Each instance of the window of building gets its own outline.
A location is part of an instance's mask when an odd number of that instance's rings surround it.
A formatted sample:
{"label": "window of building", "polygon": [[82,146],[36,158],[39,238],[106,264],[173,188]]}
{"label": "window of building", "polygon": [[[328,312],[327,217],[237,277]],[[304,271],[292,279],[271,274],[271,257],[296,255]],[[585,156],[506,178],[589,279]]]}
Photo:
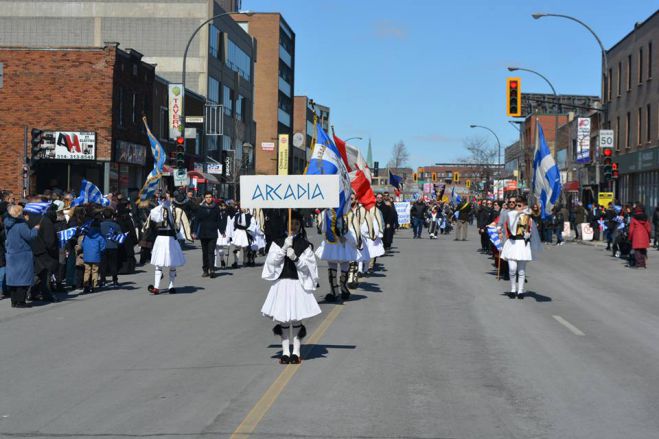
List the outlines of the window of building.
{"label": "window of building", "polygon": [[223,141],[223,150],[232,150],[233,148],[232,138],[231,137],[227,135],[223,135],[222,137]]}
{"label": "window of building", "polygon": [[616,117],[615,134],[616,138],[615,139],[615,148],[616,150],[620,150],[620,137],[621,139],[620,132],[620,116]]}
{"label": "window of building", "polygon": [[630,139],[630,135],[631,113],[627,111],[626,116],[625,137],[625,148],[630,148],[631,144]]}
{"label": "window of building", "polygon": [[239,121],[244,121],[244,120],[245,98],[241,95],[239,93],[236,99],[235,110],[236,119],[241,120]]}
{"label": "window of building", "polygon": [[206,136],[206,140],[208,144],[207,146],[207,150],[210,151],[216,151],[218,148],[218,136]]}
{"label": "window of building", "polygon": [[610,101],[611,101],[612,93],[612,69],[609,69],[608,71],[607,82],[607,91],[606,89],[607,96],[607,100]]}
{"label": "window of building", "polygon": [[215,25],[211,24],[210,26],[209,39],[209,52],[211,56],[215,58],[219,58],[220,52],[219,47],[220,49],[220,31]]}
{"label": "window of building", "polygon": [[168,139],[169,134],[168,119],[168,107],[160,106],[159,115],[159,139],[163,140]]}
{"label": "window of building", "polygon": [[642,120],[643,122],[642,114],[642,107],[638,107],[637,118],[637,144],[640,145],[642,141]]}
{"label": "window of building", "polygon": [[227,86],[223,84],[223,103],[225,115],[229,116],[229,117],[233,116],[233,91]]}
{"label": "window of building", "polygon": [[215,78],[209,75],[208,90],[208,100],[213,103],[218,104],[220,101],[220,85],[219,81]]}
{"label": "window of building", "polygon": [[628,55],[627,64],[627,91],[631,91],[632,81],[632,74],[631,70],[632,66],[632,54]]}
{"label": "window of building", "polygon": [[621,94],[622,71],[622,66],[621,62],[618,62],[617,71],[617,81],[616,95],[619,97]]}
{"label": "window of building", "polygon": [[118,126],[123,128],[124,124],[124,91],[123,87],[119,87],[118,94],[119,94],[118,99],[118,108],[119,112],[118,117]]}
{"label": "window of building", "polygon": [[652,79],[652,72],[653,52],[653,47],[652,42],[651,40],[648,44],[648,68],[647,73],[648,79]]}
{"label": "window of building", "polygon": [[649,143],[651,140],[651,105],[647,103],[646,110],[646,141]]}
{"label": "window of building", "polygon": [[639,47],[638,66],[638,83],[641,84],[643,79],[644,66],[643,65],[643,47]]}
{"label": "window of building", "polygon": [[136,93],[132,93],[131,100],[131,123],[134,125],[136,121],[137,113],[137,97]]}
{"label": "window of building", "polygon": [[234,71],[239,73],[242,77],[248,81],[251,81],[251,57],[230,39],[228,39],[228,52],[227,54],[226,65]]}

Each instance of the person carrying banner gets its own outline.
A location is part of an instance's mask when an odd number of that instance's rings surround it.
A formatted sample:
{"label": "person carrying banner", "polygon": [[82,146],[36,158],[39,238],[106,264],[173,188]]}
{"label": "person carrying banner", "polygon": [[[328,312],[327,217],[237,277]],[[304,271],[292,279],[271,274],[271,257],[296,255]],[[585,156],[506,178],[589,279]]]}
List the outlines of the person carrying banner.
{"label": "person carrying banner", "polygon": [[[321,310],[313,293],[318,282],[318,269],[312,245],[308,241],[302,223],[302,216],[296,211],[292,211],[291,230],[288,237],[282,229],[278,237],[272,240],[262,272],[262,278],[273,282],[266,299],[261,309],[262,315],[274,320],[277,324],[273,329],[274,334],[280,336],[282,344],[282,355],[279,360],[281,364],[299,364],[301,360],[300,343],[307,333],[302,321],[320,314]],[[291,355],[290,346],[291,334],[293,338],[293,350]]]}
{"label": "person carrying banner", "polygon": [[525,198],[519,197],[516,202],[515,207],[508,212],[505,227],[506,240],[501,251],[501,258],[508,262],[510,282],[511,288],[509,294],[511,298],[523,299],[526,274],[526,266],[527,262],[532,261],[534,252],[540,252],[541,246],[536,226],[533,220]]}
{"label": "person carrying banner", "polygon": [[177,216],[174,211],[171,200],[171,195],[167,192],[158,206],[152,209],[149,215],[149,220],[155,228],[157,236],[153,245],[151,259],[151,264],[155,266],[154,280],[154,284],[148,286],[148,291],[154,295],[158,295],[160,291],[160,283],[163,277],[163,268],[169,268],[169,281],[168,292],[171,294],[176,294],[175,283],[177,267],[185,265],[186,261],[180,245],[177,239],[177,230],[189,230],[189,224],[182,224],[181,221],[187,221],[185,214]]}

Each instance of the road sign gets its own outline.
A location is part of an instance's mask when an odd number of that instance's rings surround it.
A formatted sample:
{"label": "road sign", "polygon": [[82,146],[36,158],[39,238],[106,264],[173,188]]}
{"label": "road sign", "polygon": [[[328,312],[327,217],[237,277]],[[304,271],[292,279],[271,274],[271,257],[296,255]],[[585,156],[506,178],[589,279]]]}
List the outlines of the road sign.
{"label": "road sign", "polygon": [[174,186],[178,187],[183,186],[187,186],[189,183],[189,178],[187,174],[187,170],[183,169],[176,169],[173,174],[174,184]]}
{"label": "road sign", "polygon": [[609,203],[613,202],[614,197],[614,193],[612,192],[599,192],[598,195],[598,203],[599,205],[604,207],[605,208],[607,207]]}
{"label": "road sign", "polygon": [[304,134],[301,132],[296,132],[293,136],[293,146],[300,148],[304,147]]}
{"label": "road sign", "polygon": [[250,175],[248,176],[240,176],[240,199],[242,208],[339,208],[339,175],[288,175],[284,176],[274,175]]}
{"label": "road sign", "polygon": [[202,116],[185,116],[185,122],[188,124],[200,124],[204,122],[204,117]]}
{"label": "road sign", "polygon": [[605,148],[614,148],[614,130],[599,130],[599,153]]}

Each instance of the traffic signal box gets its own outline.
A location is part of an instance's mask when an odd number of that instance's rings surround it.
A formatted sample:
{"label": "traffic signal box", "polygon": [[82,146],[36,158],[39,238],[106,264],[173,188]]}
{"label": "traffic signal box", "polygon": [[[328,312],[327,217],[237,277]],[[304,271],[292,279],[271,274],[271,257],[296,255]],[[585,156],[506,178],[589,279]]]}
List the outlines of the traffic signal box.
{"label": "traffic signal box", "polygon": [[[612,160],[613,152],[613,148],[608,146],[604,146],[606,147],[602,147],[601,154],[602,152],[602,163],[603,167],[602,170],[604,179],[607,181],[611,180],[613,177],[613,164]],[[616,163],[616,175],[617,173],[617,165]]]}
{"label": "traffic signal box", "polygon": [[612,179],[618,179],[619,177],[618,163],[617,162],[613,162],[615,163],[612,163]]}
{"label": "traffic signal box", "polygon": [[180,136],[176,140],[176,165],[177,171],[176,171],[179,175],[187,172],[185,164],[185,141],[184,137]]}
{"label": "traffic signal box", "polygon": [[452,177],[453,182],[458,183],[460,179],[460,175],[459,172],[453,172]]}
{"label": "traffic signal box", "polygon": [[44,137],[44,131],[40,129],[34,128],[31,131],[31,154],[30,165],[32,166],[39,160],[40,156],[41,149]]}
{"label": "traffic signal box", "polygon": [[418,175],[417,173],[413,173],[413,181],[416,181],[414,182],[418,181]]}
{"label": "traffic signal box", "polygon": [[431,178],[432,182],[436,182],[437,180],[437,175],[434,171],[432,174],[431,172]]}
{"label": "traffic signal box", "polygon": [[511,77],[506,79],[506,115],[509,117],[522,117],[521,102],[521,79],[518,77]]}

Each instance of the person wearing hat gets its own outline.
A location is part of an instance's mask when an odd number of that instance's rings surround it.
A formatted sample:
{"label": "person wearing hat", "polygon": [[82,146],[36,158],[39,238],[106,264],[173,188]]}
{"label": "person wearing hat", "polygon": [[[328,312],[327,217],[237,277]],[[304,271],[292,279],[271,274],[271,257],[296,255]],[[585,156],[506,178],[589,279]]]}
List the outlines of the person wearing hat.
{"label": "person wearing hat", "polygon": [[154,280],[154,284],[147,287],[148,291],[154,295],[158,295],[160,291],[160,283],[163,276],[163,268],[169,268],[169,281],[168,291],[171,295],[176,293],[175,286],[177,267],[185,265],[186,260],[179,243],[176,238],[177,232],[182,226],[179,222],[179,218],[184,219],[184,215],[179,217],[175,213],[175,209],[172,205],[170,193],[165,193],[159,205],[152,209],[149,216],[149,222],[153,224],[157,235],[152,250],[152,254],[150,263],[155,266]]}
{"label": "person wearing hat", "polygon": [[[320,314],[321,310],[313,293],[318,282],[318,269],[312,245],[307,239],[302,223],[302,217],[298,211],[292,211],[290,235],[286,236],[285,230],[280,230],[279,236],[272,241],[263,267],[262,278],[273,282],[261,310],[262,314],[276,322],[273,333],[281,337],[282,347],[281,364],[299,364],[301,360],[300,344],[306,333],[306,329],[301,321]],[[291,335],[293,339],[293,349],[291,354],[290,347]]]}

